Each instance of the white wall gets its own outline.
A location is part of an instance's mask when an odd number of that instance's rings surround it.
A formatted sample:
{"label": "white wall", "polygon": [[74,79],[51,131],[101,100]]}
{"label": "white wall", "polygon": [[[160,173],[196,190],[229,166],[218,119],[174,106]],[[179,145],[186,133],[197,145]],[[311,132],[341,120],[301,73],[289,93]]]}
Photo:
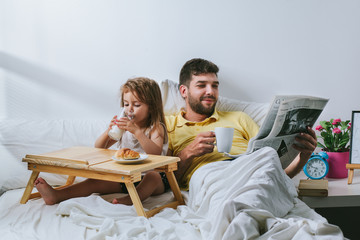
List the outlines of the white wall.
{"label": "white wall", "polygon": [[240,1],[200,0],[196,1],[142,0],[76,0],[47,1],[35,0],[0,0],[0,69],[3,73],[0,77],[1,110],[0,117],[93,118],[111,118],[118,108],[117,92],[121,84],[132,76],[148,76],[160,82],[165,79],[177,80],[180,69],[185,61],[194,57],[202,57],[213,61],[220,67],[221,95],[248,101],[269,102],[275,94],[299,94],[314,95],[331,98],[320,120],[339,117],[350,119],[352,110],[360,110],[360,13],[360,0],[305,0],[283,1],[255,0]]}

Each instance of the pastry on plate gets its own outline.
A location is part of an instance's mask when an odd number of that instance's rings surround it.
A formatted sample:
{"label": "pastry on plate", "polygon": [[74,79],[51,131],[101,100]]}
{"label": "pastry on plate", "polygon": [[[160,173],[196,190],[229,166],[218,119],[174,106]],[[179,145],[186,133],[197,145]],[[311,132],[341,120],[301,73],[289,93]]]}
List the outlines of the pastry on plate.
{"label": "pastry on plate", "polygon": [[119,149],[115,154],[115,157],[119,159],[130,160],[137,159],[141,156],[140,155],[138,152],[134,151],[129,148],[121,148],[123,149]]}

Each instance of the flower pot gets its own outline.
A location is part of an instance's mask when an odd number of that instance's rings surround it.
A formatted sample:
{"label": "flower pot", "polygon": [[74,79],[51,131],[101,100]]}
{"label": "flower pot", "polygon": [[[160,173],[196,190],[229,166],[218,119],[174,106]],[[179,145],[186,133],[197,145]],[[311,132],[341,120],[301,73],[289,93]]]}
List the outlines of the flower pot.
{"label": "flower pot", "polygon": [[328,175],[327,173],[326,177],[331,178],[347,178],[348,174],[348,169],[346,169],[346,165],[349,161],[349,152],[327,152],[328,156],[329,156],[328,160],[329,168]]}

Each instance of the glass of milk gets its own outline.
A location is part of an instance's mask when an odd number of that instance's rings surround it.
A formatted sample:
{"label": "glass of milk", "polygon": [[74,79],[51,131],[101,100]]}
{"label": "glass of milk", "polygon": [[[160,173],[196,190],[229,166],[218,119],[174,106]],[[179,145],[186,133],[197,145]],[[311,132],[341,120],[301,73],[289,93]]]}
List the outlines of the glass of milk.
{"label": "glass of milk", "polygon": [[[111,129],[108,133],[109,137],[114,140],[119,141],[121,138],[123,134],[124,130],[119,128],[116,124],[114,125],[113,125]],[[121,113],[117,116],[117,120],[118,119],[122,118],[126,116],[125,109],[126,108],[121,108],[123,109],[119,112]]]}

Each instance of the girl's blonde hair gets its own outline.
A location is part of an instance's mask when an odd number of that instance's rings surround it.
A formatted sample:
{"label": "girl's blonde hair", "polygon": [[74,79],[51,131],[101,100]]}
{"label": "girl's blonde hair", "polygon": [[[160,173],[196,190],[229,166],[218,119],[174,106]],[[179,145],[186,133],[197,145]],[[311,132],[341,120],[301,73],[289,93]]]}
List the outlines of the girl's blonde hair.
{"label": "girl's blonde hair", "polygon": [[148,127],[155,124],[155,125],[160,122],[165,124],[165,119],[162,101],[161,91],[157,82],[151,79],[143,77],[133,78],[128,80],[120,89],[121,93],[121,106],[124,107],[123,97],[125,92],[131,92],[136,95],[139,101],[148,105],[149,111]]}

